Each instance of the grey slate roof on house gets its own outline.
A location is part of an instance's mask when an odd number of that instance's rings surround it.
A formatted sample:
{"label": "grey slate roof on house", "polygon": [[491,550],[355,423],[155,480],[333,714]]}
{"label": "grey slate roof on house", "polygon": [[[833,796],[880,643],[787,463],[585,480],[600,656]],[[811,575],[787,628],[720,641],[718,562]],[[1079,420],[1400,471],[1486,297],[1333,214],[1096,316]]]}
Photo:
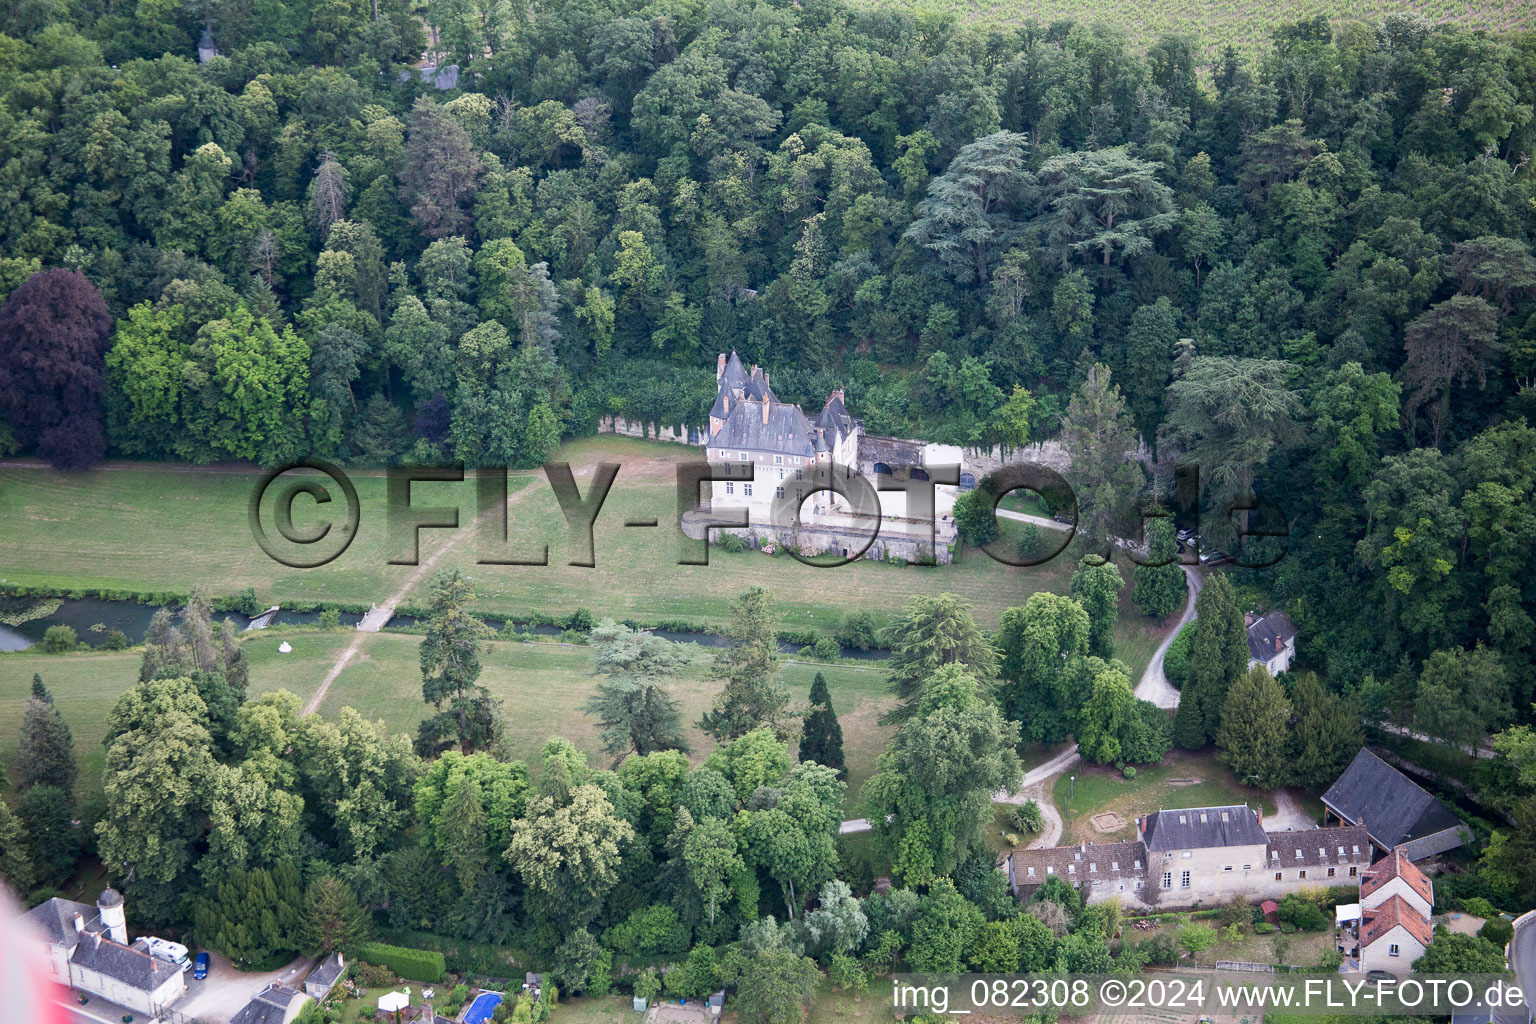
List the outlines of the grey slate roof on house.
{"label": "grey slate roof on house", "polygon": [[853,432],[854,421],[840,397],[835,392],[827,401],[824,407],[814,421],[815,426],[829,430],[834,430],[840,435],[847,435]]}
{"label": "grey slate roof on house", "polygon": [[733,390],[743,388],[747,382],[748,374],[738,354],[733,349],[727,359],[725,369],[720,382],[722,386]]}
{"label": "grey slate roof on house", "polygon": [[1266,662],[1275,656],[1285,644],[1294,639],[1298,632],[1293,622],[1285,612],[1276,610],[1270,612],[1247,627],[1247,634],[1250,656],[1255,661]]}
{"label": "grey slate roof on house", "polygon": [[1459,826],[1460,821],[1453,812],[1401,772],[1367,749],[1362,748],[1349,766],[1322,798],[1327,806],[1345,820],[1363,824],[1373,840],[1386,849]]}
{"label": "grey slate roof on house", "polygon": [[60,897],[55,897],[35,907],[22,916],[51,943],[71,950],[81,938],[74,925],[74,915],[79,914],[84,920],[87,933],[98,933],[106,930],[100,921],[97,908]]}
{"label": "grey slate roof on house", "polygon": [[283,1024],[289,1004],[300,993],[278,986],[271,986],[259,993],[230,1019],[230,1024]]}
{"label": "grey slate roof on house", "polygon": [[1149,851],[1158,852],[1266,844],[1269,840],[1252,809],[1240,805],[1169,810],[1163,810],[1146,816],[1144,840]]}
{"label": "grey slate roof on house", "polygon": [[1373,852],[1366,830],[1358,825],[1294,831],[1268,833],[1269,849],[1265,854],[1272,869],[1299,867],[1309,868],[1348,865],[1369,865]]}
{"label": "grey slate roof on house", "polygon": [[810,424],[798,406],[779,404],[769,401],[766,422],[763,413],[763,402],[744,402],[735,404],[717,432],[709,440],[709,447],[763,451],[809,457],[814,456],[813,433]]}
{"label": "grey slate roof on house", "polygon": [[329,989],[339,979],[345,968],[340,956],[333,952],[320,963],[305,979],[305,985],[314,985]]}
{"label": "grey slate roof on house", "polygon": [[71,958],[73,963],[85,969],[93,971],[145,992],[152,992],[181,972],[177,965],[150,955],[147,951],[120,945],[108,939],[93,934],[78,944]]}

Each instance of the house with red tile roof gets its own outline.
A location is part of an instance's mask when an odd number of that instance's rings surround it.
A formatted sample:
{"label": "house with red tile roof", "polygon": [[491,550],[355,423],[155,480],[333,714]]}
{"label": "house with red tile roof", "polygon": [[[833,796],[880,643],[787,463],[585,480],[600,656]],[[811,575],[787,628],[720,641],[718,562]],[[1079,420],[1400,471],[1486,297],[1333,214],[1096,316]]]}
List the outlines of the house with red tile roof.
{"label": "house with red tile roof", "polygon": [[1433,937],[1433,927],[1428,917],[1420,914],[1417,909],[1401,896],[1394,893],[1373,909],[1365,910],[1360,928],[1361,969],[1366,971],[1383,970],[1395,974],[1408,974],[1414,960],[1422,956]]}
{"label": "house with red tile roof", "polygon": [[1367,911],[1377,908],[1393,897],[1401,898],[1426,920],[1431,916],[1434,902],[1432,883],[1399,847],[1386,857],[1372,865],[1363,873],[1361,881],[1360,902],[1363,909]]}

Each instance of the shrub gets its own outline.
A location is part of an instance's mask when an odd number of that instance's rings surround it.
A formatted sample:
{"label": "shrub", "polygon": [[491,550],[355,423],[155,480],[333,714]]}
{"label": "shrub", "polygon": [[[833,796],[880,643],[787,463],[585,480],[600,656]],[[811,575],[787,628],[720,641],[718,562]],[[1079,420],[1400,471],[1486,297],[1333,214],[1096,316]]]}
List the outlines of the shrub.
{"label": "shrub", "polygon": [[1480,896],[1476,896],[1462,900],[1462,910],[1471,915],[1487,919],[1496,917],[1498,912],[1490,901]]}
{"label": "shrub", "polygon": [[1137,774],[1137,770],[1135,766],[1131,765],[1126,765],[1121,769],[1123,777],[1128,780],[1134,780]]}
{"label": "shrub", "polygon": [[65,653],[75,650],[79,642],[77,633],[71,626],[61,624],[48,627],[44,634],[41,646],[45,653],[52,654]]}
{"label": "shrub", "polygon": [[1017,531],[1019,535],[1017,551],[1020,560],[1027,562],[1037,558],[1045,553],[1047,548],[1037,525],[1032,523],[1019,523]]}
{"label": "shrub", "polygon": [[1191,953],[1198,953],[1210,948],[1217,940],[1217,931],[1209,925],[1202,922],[1192,922],[1179,927],[1177,934],[1178,944]]}
{"label": "shrub", "polygon": [[868,978],[862,966],[856,958],[842,953],[834,953],[831,957],[828,972],[829,979],[834,989],[842,991],[848,990],[862,992],[868,989]]}
{"label": "shrub", "polygon": [[864,610],[857,610],[846,613],[836,633],[837,640],[844,647],[866,650],[873,649],[879,646],[879,638],[876,618],[871,612]]}
{"label": "shrub", "polygon": [[813,658],[823,661],[833,661],[840,655],[840,649],[836,640],[830,636],[822,635],[811,645]]}
{"label": "shrub", "polygon": [[967,543],[979,547],[989,544],[997,537],[998,527],[994,512],[994,497],[985,487],[978,487],[961,495],[955,502],[952,513],[959,536]]}
{"label": "shrub", "polygon": [[647,967],[637,978],[634,985],[634,995],[638,998],[649,1001],[654,999],[660,994],[662,987],[661,980],[655,969]]}
{"label": "shrub", "polygon": [[1491,917],[1484,924],[1478,932],[1478,936],[1487,940],[1502,949],[1512,940],[1514,932],[1512,924],[1500,917]]}
{"label": "shrub", "polygon": [[320,613],[318,623],[321,628],[334,629],[340,627],[340,612],[334,608],[328,608]]}
{"label": "shrub", "polygon": [[1016,807],[1009,813],[1008,822],[1017,830],[1023,832],[1036,833],[1040,831],[1043,826],[1043,815],[1037,802],[1031,799]]}
{"label": "shrub", "polygon": [[738,554],[744,552],[747,547],[745,540],[737,534],[725,533],[720,536],[717,546],[727,553]]}
{"label": "shrub", "polygon": [[356,968],[355,977],[357,982],[364,987],[378,987],[392,985],[396,979],[395,974],[388,968],[374,963],[353,961]]}
{"label": "shrub", "polygon": [[1290,923],[1297,929],[1309,931],[1321,931],[1327,926],[1327,917],[1316,903],[1297,893],[1289,893],[1280,901],[1278,913],[1282,924]]}
{"label": "shrub", "polygon": [[1182,629],[1169,646],[1164,657],[1164,673],[1169,683],[1176,689],[1181,689],[1188,677],[1190,666],[1189,660],[1198,626],[1198,621],[1192,621]]}
{"label": "shrub", "polygon": [[446,972],[445,960],[441,952],[413,949],[376,942],[365,942],[358,945],[357,953],[358,959],[388,967],[402,978],[434,983],[441,982]]}
{"label": "shrub", "polygon": [[594,625],[594,618],[592,612],[584,607],[578,607],[566,620],[565,625],[567,629],[586,633],[590,632]]}

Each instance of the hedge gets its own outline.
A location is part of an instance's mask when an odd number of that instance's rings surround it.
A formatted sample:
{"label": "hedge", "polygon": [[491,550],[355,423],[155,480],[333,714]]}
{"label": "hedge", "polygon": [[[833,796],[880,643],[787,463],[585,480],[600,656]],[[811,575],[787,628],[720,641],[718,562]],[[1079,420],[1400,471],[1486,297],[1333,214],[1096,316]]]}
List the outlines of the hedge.
{"label": "hedge", "polygon": [[421,950],[375,942],[360,943],[356,952],[356,958],[388,968],[403,978],[433,983],[441,982],[446,972],[445,958],[441,952]]}

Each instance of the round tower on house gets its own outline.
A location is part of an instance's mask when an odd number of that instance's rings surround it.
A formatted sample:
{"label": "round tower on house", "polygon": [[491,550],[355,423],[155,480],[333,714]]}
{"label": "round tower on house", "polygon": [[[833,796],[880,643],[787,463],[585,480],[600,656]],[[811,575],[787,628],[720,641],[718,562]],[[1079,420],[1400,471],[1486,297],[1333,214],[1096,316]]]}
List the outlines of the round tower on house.
{"label": "round tower on house", "polygon": [[118,943],[124,945],[128,943],[123,895],[109,886],[98,896],[97,905],[101,920],[109,938]]}

